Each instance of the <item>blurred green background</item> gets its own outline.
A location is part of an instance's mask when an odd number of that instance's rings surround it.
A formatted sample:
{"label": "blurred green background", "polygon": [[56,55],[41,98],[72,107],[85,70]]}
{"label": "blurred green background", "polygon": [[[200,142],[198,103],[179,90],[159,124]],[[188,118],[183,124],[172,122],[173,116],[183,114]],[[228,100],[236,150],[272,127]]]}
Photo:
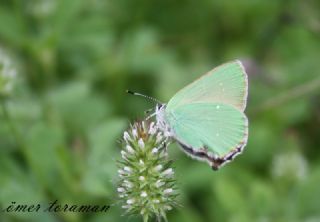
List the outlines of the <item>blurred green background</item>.
{"label": "blurred green background", "polygon": [[131,89],[167,101],[179,89],[217,65],[238,58],[243,61],[249,74],[249,97],[247,111],[250,123],[248,144],[243,154],[217,172],[213,172],[207,164],[190,159],[173,144],[170,148],[170,155],[175,161],[181,207],[168,213],[168,221],[201,222],[210,221],[257,222],[316,222],[320,220],[320,2],[316,0],[259,1],[241,0],[234,1],[210,0],[196,1],[104,0],[0,0],[0,91],[1,95],[0,130],[0,205],[2,210],[13,201],[20,203],[47,203],[57,199],[62,203],[78,203],[113,204],[109,212],[97,214],[63,213],[58,214],[40,213],[0,213],[0,222],[23,221],[72,222],[121,221],[142,221],[139,217],[122,216],[123,212],[117,201],[116,188],[117,180],[115,160],[119,158],[120,146],[117,142],[130,122],[144,117],[143,111],[155,105],[146,100],[125,94],[125,89]]}

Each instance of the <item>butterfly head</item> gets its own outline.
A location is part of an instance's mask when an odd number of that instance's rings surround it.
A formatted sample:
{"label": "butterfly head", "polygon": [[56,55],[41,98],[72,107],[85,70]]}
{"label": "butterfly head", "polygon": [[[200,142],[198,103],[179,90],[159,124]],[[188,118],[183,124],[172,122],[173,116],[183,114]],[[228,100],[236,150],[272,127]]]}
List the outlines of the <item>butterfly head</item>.
{"label": "butterfly head", "polygon": [[157,113],[165,110],[166,106],[166,104],[161,103],[157,103],[155,108],[155,112]]}
{"label": "butterfly head", "polygon": [[165,113],[166,108],[166,104],[161,102],[153,97],[147,96],[143,94],[138,93],[127,90],[126,92],[130,94],[143,97],[152,101],[156,103],[156,105],[154,109],[154,112],[146,118],[148,119],[154,116],[156,117],[156,119],[157,127],[163,132],[165,136],[169,137],[173,136],[173,134],[168,124],[167,123]]}

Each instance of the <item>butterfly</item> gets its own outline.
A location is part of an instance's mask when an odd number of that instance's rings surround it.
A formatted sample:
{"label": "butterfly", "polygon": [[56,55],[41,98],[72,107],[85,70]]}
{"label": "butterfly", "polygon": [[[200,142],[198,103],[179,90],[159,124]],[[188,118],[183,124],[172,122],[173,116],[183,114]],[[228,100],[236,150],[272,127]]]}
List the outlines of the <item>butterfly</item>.
{"label": "butterfly", "polygon": [[213,69],[179,91],[171,98],[167,104],[160,103],[156,105],[155,112],[157,126],[164,132],[164,134],[178,142],[185,153],[195,159],[208,162],[212,169],[217,170],[226,163],[234,159],[234,157],[241,153],[247,142],[248,136],[248,120],[244,112],[246,105],[248,90],[248,79],[244,68],[241,62],[237,60],[220,65]]}

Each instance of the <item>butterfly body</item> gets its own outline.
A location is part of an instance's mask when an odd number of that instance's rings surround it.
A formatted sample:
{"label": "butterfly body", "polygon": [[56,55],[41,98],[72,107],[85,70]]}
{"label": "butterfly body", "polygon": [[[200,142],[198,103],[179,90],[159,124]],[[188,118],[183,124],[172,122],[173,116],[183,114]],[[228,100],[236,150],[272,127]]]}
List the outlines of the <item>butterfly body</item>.
{"label": "butterfly body", "polygon": [[180,145],[185,153],[194,158],[208,162],[213,169],[217,169],[240,153],[246,144],[248,136],[248,122],[247,118],[243,112],[246,106],[248,86],[247,76],[243,67],[240,61],[234,61],[220,66],[207,73],[197,80],[176,93],[168,103],[157,105],[155,113],[157,121],[157,126],[164,132],[166,136],[174,138]]}

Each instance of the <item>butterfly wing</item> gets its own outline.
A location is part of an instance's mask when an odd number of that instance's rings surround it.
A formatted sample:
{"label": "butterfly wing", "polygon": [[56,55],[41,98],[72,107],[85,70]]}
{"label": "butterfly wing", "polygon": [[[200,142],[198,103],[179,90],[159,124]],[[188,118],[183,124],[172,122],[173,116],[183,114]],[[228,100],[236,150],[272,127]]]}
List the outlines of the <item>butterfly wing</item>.
{"label": "butterfly wing", "polygon": [[244,113],[237,110],[234,106],[222,103],[192,103],[188,104],[182,105],[171,111],[166,113],[165,119],[173,131],[174,137],[191,156],[207,160],[209,161],[212,167],[219,167],[219,165],[231,158],[245,146],[248,136],[248,121]]}
{"label": "butterfly wing", "polygon": [[214,102],[219,103],[219,102],[232,105],[241,111],[244,111],[246,104],[247,95],[248,87],[248,83],[247,76],[243,67],[240,61],[234,61],[222,65],[217,67],[201,77],[197,80],[187,86],[176,93],[169,102],[167,106],[167,110],[172,110],[176,108],[185,104],[194,103],[209,103]]}

